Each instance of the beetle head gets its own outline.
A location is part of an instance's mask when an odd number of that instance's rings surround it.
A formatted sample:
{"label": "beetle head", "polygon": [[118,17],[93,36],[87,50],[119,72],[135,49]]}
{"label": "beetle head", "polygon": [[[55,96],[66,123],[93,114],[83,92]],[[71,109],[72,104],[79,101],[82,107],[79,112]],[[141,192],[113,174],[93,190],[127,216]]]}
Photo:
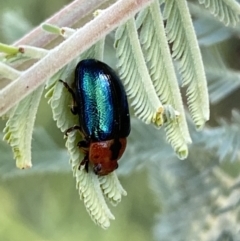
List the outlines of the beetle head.
{"label": "beetle head", "polygon": [[121,138],[117,140],[110,140],[98,142],[93,142],[90,144],[89,151],[89,160],[93,165],[94,172],[98,175],[103,176],[101,175],[106,175],[112,172],[119,167],[117,162],[121,157],[126,147],[126,138]]}

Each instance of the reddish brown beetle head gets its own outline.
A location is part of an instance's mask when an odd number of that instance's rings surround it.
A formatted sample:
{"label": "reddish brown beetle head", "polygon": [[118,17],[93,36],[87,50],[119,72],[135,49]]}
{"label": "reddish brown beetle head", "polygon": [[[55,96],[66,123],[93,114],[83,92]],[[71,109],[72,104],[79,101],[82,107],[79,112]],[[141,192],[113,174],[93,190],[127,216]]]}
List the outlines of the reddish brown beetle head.
{"label": "reddish brown beetle head", "polygon": [[111,140],[99,142],[94,142],[90,143],[89,152],[89,162],[93,164],[94,172],[98,175],[106,175],[112,172],[119,167],[117,162],[121,157],[126,147],[126,138],[121,138],[116,140]]}

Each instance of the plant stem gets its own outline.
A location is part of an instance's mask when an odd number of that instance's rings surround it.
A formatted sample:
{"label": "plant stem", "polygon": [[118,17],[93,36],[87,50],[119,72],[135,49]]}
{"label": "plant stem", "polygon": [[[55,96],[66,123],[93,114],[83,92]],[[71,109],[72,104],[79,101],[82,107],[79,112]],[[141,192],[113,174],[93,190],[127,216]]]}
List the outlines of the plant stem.
{"label": "plant stem", "polygon": [[[107,1],[105,0],[76,0],[66,6],[58,12],[44,22],[47,23],[59,26],[59,27],[72,26],[81,19],[86,16],[105,2]],[[14,43],[14,45],[32,45],[36,47],[41,47],[45,46],[55,39],[59,37],[60,36],[43,33],[42,27],[40,25],[34,29],[29,33],[27,34],[21,39]]]}
{"label": "plant stem", "polygon": [[121,24],[122,24],[144,7],[150,4],[153,0],[119,0],[108,8],[101,14],[76,31],[74,34],[52,50],[42,59],[21,74],[21,76],[0,91],[0,117],[16,104],[52,76],[65,65],[102,38]]}

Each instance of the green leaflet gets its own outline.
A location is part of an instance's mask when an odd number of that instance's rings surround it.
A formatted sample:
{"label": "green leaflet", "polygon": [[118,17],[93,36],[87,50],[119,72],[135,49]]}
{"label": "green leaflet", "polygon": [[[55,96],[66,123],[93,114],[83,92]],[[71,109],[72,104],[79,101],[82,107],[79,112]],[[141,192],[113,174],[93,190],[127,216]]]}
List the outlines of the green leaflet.
{"label": "green leaflet", "polygon": [[[116,205],[121,201],[121,197],[127,193],[122,187],[115,173],[113,173],[105,177],[99,177],[94,174],[90,166],[88,174],[84,169],[83,165],[79,170],[79,166],[83,157],[76,143],[83,139],[79,132],[75,131],[68,134],[66,146],[70,155],[70,163],[72,167],[74,177],[76,178],[76,184],[80,197],[83,201],[88,212],[94,222],[106,230],[110,225],[110,219],[114,219],[114,218],[106,203],[104,196],[109,200],[111,204]],[[69,128],[79,123],[78,116],[74,116],[71,112],[70,107],[72,101],[72,97],[64,87],[61,82],[57,81],[59,79],[66,81],[70,86],[74,80],[74,76],[75,68],[80,59],[93,58],[103,61],[104,42],[105,40],[103,39],[89,49],[80,56],[80,58],[76,59],[67,65],[65,69],[54,76],[47,84],[49,90],[46,96],[51,99],[48,101],[52,108],[54,121],[55,119],[58,127],[63,132]]]}
{"label": "green leaflet", "polygon": [[227,27],[216,19],[215,17],[211,15],[210,16],[208,11],[204,9],[198,4],[188,4],[189,9],[194,19],[193,24],[194,24],[194,28],[197,35],[198,43],[200,47],[205,47],[215,45],[224,41],[226,41],[232,37],[232,35],[237,34],[235,33],[239,32],[238,28],[231,27]]}
{"label": "green leaflet", "polygon": [[204,4],[204,6],[210,10],[210,12],[226,25],[231,25],[235,26],[239,21],[240,7],[239,2],[238,4],[236,0],[198,0],[200,4]]}
{"label": "green leaflet", "polygon": [[187,5],[186,0],[165,0],[164,15],[164,19],[167,20],[166,29],[167,36],[170,42],[173,43],[172,48],[172,55],[175,60],[178,60],[179,68],[183,81],[183,86],[187,86],[187,91],[188,103],[190,112],[193,120],[197,128],[202,128],[204,124],[209,118],[209,99],[207,89],[207,84],[200,52],[193,26]]}
{"label": "green leaflet", "polygon": [[112,173],[106,176],[99,177],[99,181],[101,186],[102,191],[106,197],[110,202],[113,206],[115,206],[121,201],[121,197],[127,195],[127,193],[123,188],[120,183],[118,178],[116,174],[116,172],[112,172]]}
{"label": "green leaflet", "polygon": [[[70,173],[69,167],[66,161],[68,159],[68,155],[65,149],[60,146],[55,141],[46,129],[46,128],[35,126],[32,138],[33,140],[31,144],[32,154],[34,161],[34,168],[28,169],[26,172],[16,168],[12,164],[12,162],[8,161],[12,159],[12,155],[10,151],[8,151],[8,144],[4,142],[0,142],[0,151],[1,155],[0,164],[1,168],[0,169],[0,180],[13,179],[20,177],[35,176],[57,173]],[[0,138],[3,138],[3,134],[1,133]]]}
{"label": "green leaflet", "polygon": [[73,174],[76,179],[76,186],[79,192],[80,198],[82,199],[89,214],[95,223],[99,225],[106,230],[110,225],[110,219],[114,219],[114,217],[107,206],[106,202],[103,197],[97,175],[94,174],[91,168],[89,168],[89,172],[87,174],[83,166],[79,171],[79,165],[82,159],[82,155],[80,153],[79,149],[77,148],[77,144],[80,138],[79,133],[75,132],[71,132],[68,136],[66,146],[70,154],[71,158],[70,162],[72,166]]}
{"label": "green leaflet", "polygon": [[124,81],[125,88],[128,95],[132,99],[132,106],[134,107],[135,113],[138,117],[148,124],[152,122],[157,124],[156,115],[159,115],[160,122],[156,125],[162,125],[161,119],[162,111],[162,105],[156,93],[147,69],[141,48],[139,41],[134,19],[130,19],[128,22],[117,29],[115,37],[115,43],[116,53],[119,61],[118,64],[120,78]]}
{"label": "green leaflet", "polygon": [[9,143],[13,150],[14,158],[16,161],[16,166],[21,169],[29,168],[32,166],[31,159],[31,144],[33,129],[37,111],[42,94],[44,88],[45,87],[41,86],[25,98],[17,105],[11,113],[4,129],[5,134],[3,138],[5,141]]}
{"label": "green leaflet", "polygon": [[46,23],[43,23],[41,26],[44,31],[54,34],[61,35],[61,28],[55,25],[50,24]]}
{"label": "green leaflet", "polygon": [[[66,94],[65,93],[65,89],[62,84],[57,80],[61,79],[67,82],[73,78],[74,69],[77,63],[77,60],[74,60],[64,68],[64,72],[60,71],[59,73],[54,76],[54,78],[48,81],[47,86],[49,88],[47,94],[44,96],[49,98],[48,102],[50,105],[52,109],[53,114],[53,118],[56,122],[58,128],[63,132],[76,123],[78,118],[72,114],[69,105],[71,105],[71,96]],[[66,80],[67,76],[70,77]],[[58,79],[55,78],[57,77]]]}
{"label": "green leaflet", "polygon": [[181,114],[177,121],[168,121],[164,124],[165,128],[167,139],[170,142],[180,158],[186,158],[188,151],[187,144],[192,142],[188,130],[182,100],[172,60],[166,37],[162,18],[158,1],[157,0],[141,12],[136,20],[138,28],[140,29],[140,41],[142,45],[150,75],[156,92],[162,103],[171,105]]}

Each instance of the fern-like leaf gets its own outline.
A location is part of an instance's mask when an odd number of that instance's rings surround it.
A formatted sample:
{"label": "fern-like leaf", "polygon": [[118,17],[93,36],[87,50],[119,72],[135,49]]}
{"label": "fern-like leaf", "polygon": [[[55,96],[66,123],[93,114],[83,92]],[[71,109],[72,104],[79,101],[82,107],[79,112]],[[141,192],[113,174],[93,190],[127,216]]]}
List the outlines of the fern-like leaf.
{"label": "fern-like leaf", "polygon": [[[162,105],[156,93],[147,69],[144,58],[139,41],[136,27],[134,18],[128,21],[128,22],[117,29],[115,37],[115,42],[116,52],[119,62],[118,61],[119,74],[124,83],[128,95],[131,99],[135,98],[134,99],[131,104],[134,107],[135,113],[138,117],[148,124],[152,122],[156,123],[155,117],[158,112],[162,115]],[[158,124],[162,125],[163,123]]]}
{"label": "fern-like leaf", "polygon": [[[56,122],[58,128],[63,132],[69,128],[71,126],[72,126],[77,123],[77,118],[75,115],[74,118],[69,118],[69,116],[73,116],[70,110],[69,104],[71,103],[71,96],[65,94],[65,89],[64,89],[62,84],[57,80],[61,79],[69,83],[70,84],[69,82],[73,80],[74,70],[77,64],[78,59],[74,60],[69,64],[62,70],[61,70],[48,81],[46,87],[48,88],[48,92],[46,93],[45,97],[49,98],[48,102],[50,105],[52,109],[53,114],[53,118]],[[68,108],[63,108],[66,106]]]}
{"label": "fern-like leaf", "polygon": [[187,91],[189,109],[194,122],[197,128],[201,128],[204,124],[209,118],[209,99],[207,89],[207,84],[200,52],[196,37],[187,5],[186,0],[165,0],[164,14],[164,19],[167,20],[166,29],[167,36],[170,42],[173,43],[172,48],[172,55],[174,59],[178,60],[179,66],[183,81],[183,86],[188,86]]}
{"label": "fern-like leaf", "polygon": [[85,206],[87,210],[94,222],[100,226],[105,229],[110,226],[110,219],[114,219],[114,217],[107,206],[102,193],[97,175],[94,174],[90,167],[88,173],[85,171],[83,165],[79,171],[79,167],[81,160],[82,156],[78,148],[76,148],[77,144],[79,141],[80,137],[78,133],[74,132],[69,133],[67,140],[66,145],[71,157],[70,161],[72,166],[74,176],[76,177],[76,186],[79,192],[80,198],[83,199]]}
{"label": "fern-like leaf", "polygon": [[[104,196],[114,205],[120,202],[122,195],[126,195],[125,191],[122,187],[115,173],[113,173],[105,177],[99,177],[93,173],[91,163],[89,166],[89,172],[87,173],[83,166],[79,166],[83,158],[77,145],[77,144],[82,138],[78,132],[68,133],[68,137],[66,142],[66,146],[70,155],[70,162],[72,166],[73,174],[76,179],[77,187],[80,197],[83,201],[88,212],[95,223],[105,229],[110,226],[110,219],[114,219],[114,218],[107,205]],[[55,75],[52,79],[48,81],[47,86],[49,90],[46,96],[49,98],[49,102],[52,108],[54,120],[56,120],[58,126],[63,132],[67,129],[79,123],[78,117],[73,115],[70,110],[70,106],[72,97],[57,79],[61,79],[67,82],[71,87],[74,80],[74,74],[76,66],[80,59],[94,58],[102,61],[103,57],[104,43],[105,39],[103,39],[82,54],[80,58],[76,59],[66,66],[64,70]]]}
{"label": "fern-like leaf", "polygon": [[[121,165],[119,165],[118,173],[121,175],[130,175],[137,170],[142,169],[146,170],[154,161],[161,163],[161,160],[167,160],[177,156],[175,155],[170,145],[166,142],[165,133],[161,130],[156,131],[156,129],[149,125],[147,125],[138,119],[133,117],[131,120],[131,134],[128,139],[128,146],[124,156],[123,160],[121,160]],[[142,141],[135,141],[137,140],[144,140]]]}
{"label": "fern-like leaf", "polygon": [[[99,181],[96,175],[92,172],[91,167],[88,174],[84,169],[77,170],[83,158],[78,147],[77,148],[77,144],[82,138],[78,132],[73,132],[68,134],[68,137],[66,142],[66,146],[70,155],[70,162],[72,166],[73,174],[76,179],[76,186],[78,190],[80,197],[83,201],[87,210],[91,217],[93,221],[105,229],[111,225],[109,219],[114,219],[114,218],[107,206],[102,194]],[[73,115],[70,110],[70,105],[72,100],[72,96],[70,95],[58,80],[53,87],[49,90],[48,95],[50,98],[49,102],[52,108],[53,116],[57,123],[57,125],[63,132],[70,127],[78,123],[78,117]],[[70,69],[64,73],[69,75],[66,81],[70,84],[69,82],[74,81],[71,77],[71,73]],[[72,67],[76,68],[76,64],[72,63]],[[63,79],[64,75],[60,77]]]}
{"label": "fern-like leaf", "polygon": [[115,206],[121,201],[121,197],[127,195],[127,192],[125,191],[120,183],[118,178],[115,172],[112,173],[106,176],[99,177],[99,181],[101,185],[101,188],[103,192],[106,197],[111,203],[111,204]]}
{"label": "fern-like leaf", "polygon": [[211,46],[229,39],[233,36],[239,33],[239,28],[233,27],[235,26],[230,26],[226,27],[223,23],[219,22],[217,18],[216,18],[212,15],[210,15],[208,10],[207,9],[203,9],[199,4],[195,3],[190,3],[189,1],[188,6],[190,11],[193,17],[193,22],[195,31],[196,31],[198,42],[200,46],[200,47],[204,46]]}
{"label": "fern-like leaf", "polygon": [[150,75],[157,94],[163,104],[168,104],[173,106],[180,114],[178,121],[172,122],[170,121],[165,123],[165,129],[167,138],[180,158],[186,158],[188,151],[187,144],[192,142],[188,130],[181,96],[171,56],[166,37],[162,18],[158,1],[157,0],[140,13],[136,21],[140,30],[140,39],[144,52],[149,70]]}
{"label": "fern-like leaf", "polygon": [[16,166],[21,169],[28,168],[32,166],[31,159],[31,145],[33,129],[37,111],[39,104],[43,91],[43,86],[41,86],[31,94],[22,100],[14,109],[10,114],[9,118],[4,129],[5,134],[3,139],[9,143],[13,150],[14,158],[16,161]]}
{"label": "fern-like leaf", "polygon": [[[0,162],[0,180],[7,179],[11,179],[20,177],[44,175],[47,173],[51,174],[56,173],[70,173],[69,166],[67,162],[68,156],[66,150],[59,146],[59,143],[56,143],[51,134],[46,128],[40,127],[35,127],[34,129],[32,141],[32,158],[34,162],[34,168],[28,169],[27,171],[23,171],[15,167],[13,163],[9,161],[12,157],[8,144],[0,141],[0,151],[1,155]],[[3,134],[0,134],[0,138],[3,139]]]}
{"label": "fern-like leaf", "polygon": [[236,0],[198,0],[200,4],[204,4],[204,6],[210,10],[210,12],[226,25],[228,25],[230,24],[234,26],[239,22],[240,18],[239,19],[240,11],[240,7],[239,2],[238,4]]}

